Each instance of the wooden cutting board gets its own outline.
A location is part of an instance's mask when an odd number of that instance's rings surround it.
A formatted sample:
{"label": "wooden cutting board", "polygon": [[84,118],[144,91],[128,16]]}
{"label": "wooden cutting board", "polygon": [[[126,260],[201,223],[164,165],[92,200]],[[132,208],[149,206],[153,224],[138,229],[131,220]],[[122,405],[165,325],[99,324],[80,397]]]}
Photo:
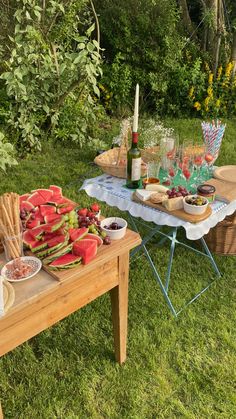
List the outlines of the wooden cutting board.
{"label": "wooden cutting board", "polygon": [[236,185],[236,165],[229,165],[225,166],[217,167],[214,171],[214,177],[221,180],[232,183],[235,183]]}
{"label": "wooden cutting board", "polygon": [[213,178],[206,182],[204,183],[209,184],[215,186],[216,190],[216,195],[223,199],[223,200],[227,200],[229,202],[236,200],[236,182],[234,183],[223,180]]}
{"label": "wooden cutting board", "polygon": [[170,211],[165,208],[162,204],[155,204],[150,201],[150,200],[145,201],[141,201],[133,192],[132,199],[132,200],[136,202],[146,206],[151,207],[179,218],[185,221],[192,223],[197,223],[202,221],[208,218],[212,213],[211,207],[209,205],[207,208],[204,214],[198,215],[193,215],[186,213],[183,209],[179,210]]}

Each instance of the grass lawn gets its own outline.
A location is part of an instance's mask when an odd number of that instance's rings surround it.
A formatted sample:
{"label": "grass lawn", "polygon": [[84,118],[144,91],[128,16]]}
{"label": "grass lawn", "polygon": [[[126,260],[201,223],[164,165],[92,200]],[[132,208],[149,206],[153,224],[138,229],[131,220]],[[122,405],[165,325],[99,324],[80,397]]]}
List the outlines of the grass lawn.
{"label": "grass lawn", "polygon": [[[81,310],[22,345],[0,359],[0,397],[6,418],[19,419],[127,418],[131,419],[180,418],[197,419],[204,418],[236,418],[236,262],[235,257],[216,257],[216,261],[223,275],[221,279],[215,282],[206,293],[181,313],[177,320],[173,318],[153,277],[145,257],[132,261],[130,271],[128,355],[127,362],[121,367],[114,361],[110,301],[107,294]],[[88,149],[82,151],[75,147],[67,147],[60,145],[47,145],[41,154],[30,159],[22,160],[18,166],[8,171],[7,175],[2,175],[0,192],[13,191],[24,193],[34,188],[57,184],[63,187],[64,194],[85,206],[93,201],[83,192],[77,192],[84,179],[100,174],[100,170],[90,164],[95,153]],[[173,268],[174,282],[173,298],[177,305],[190,298],[193,292],[201,287],[213,272],[207,260],[181,247],[177,247]],[[227,122],[227,129],[218,164],[236,164],[236,120]],[[166,125],[174,127],[182,138],[201,138],[200,120],[166,120]],[[151,251],[163,276],[169,251],[167,247],[156,249],[153,244]],[[103,202],[102,211],[104,215],[118,214],[117,209],[107,207]]]}

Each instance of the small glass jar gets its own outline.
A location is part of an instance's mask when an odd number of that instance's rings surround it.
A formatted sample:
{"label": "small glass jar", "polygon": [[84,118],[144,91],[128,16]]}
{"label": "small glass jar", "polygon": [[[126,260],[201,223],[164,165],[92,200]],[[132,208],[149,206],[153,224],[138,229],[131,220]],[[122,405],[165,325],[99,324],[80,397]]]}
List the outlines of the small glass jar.
{"label": "small glass jar", "polygon": [[202,184],[197,187],[197,191],[198,195],[202,196],[208,199],[208,200],[211,204],[215,199],[215,187],[212,185],[206,184]]}

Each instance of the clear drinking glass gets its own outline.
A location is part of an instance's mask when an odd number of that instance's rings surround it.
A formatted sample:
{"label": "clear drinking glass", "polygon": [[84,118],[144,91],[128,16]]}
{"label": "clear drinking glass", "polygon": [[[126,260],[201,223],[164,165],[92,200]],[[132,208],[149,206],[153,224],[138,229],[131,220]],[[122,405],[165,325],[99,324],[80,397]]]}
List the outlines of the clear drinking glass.
{"label": "clear drinking glass", "polygon": [[11,227],[4,227],[2,242],[5,254],[5,257],[7,262],[17,258],[23,256],[23,234],[21,224],[20,226],[16,226],[12,225]]}

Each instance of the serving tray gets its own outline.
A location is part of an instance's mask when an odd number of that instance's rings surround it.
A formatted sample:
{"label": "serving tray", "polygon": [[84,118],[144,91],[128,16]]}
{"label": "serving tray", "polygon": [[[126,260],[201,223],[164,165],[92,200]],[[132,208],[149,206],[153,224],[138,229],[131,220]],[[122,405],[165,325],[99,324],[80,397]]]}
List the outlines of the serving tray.
{"label": "serving tray", "polygon": [[214,170],[214,177],[221,180],[232,183],[236,184],[236,165],[226,165],[228,166],[223,166],[219,167]]}
{"label": "serving tray", "polygon": [[209,205],[207,208],[204,214],[198,215],[193,215],[186,213],[183,209],[179,210],[170,211],[167,209],[161,204],[155,204],[149,200],[145,201],[140,200],[133,192],[132,199],[132,200],[145,206],[151,207],[179,218],[185,221],[192,223],[197,223],[202,221],[208,218],[212,213],[211,207]]}

